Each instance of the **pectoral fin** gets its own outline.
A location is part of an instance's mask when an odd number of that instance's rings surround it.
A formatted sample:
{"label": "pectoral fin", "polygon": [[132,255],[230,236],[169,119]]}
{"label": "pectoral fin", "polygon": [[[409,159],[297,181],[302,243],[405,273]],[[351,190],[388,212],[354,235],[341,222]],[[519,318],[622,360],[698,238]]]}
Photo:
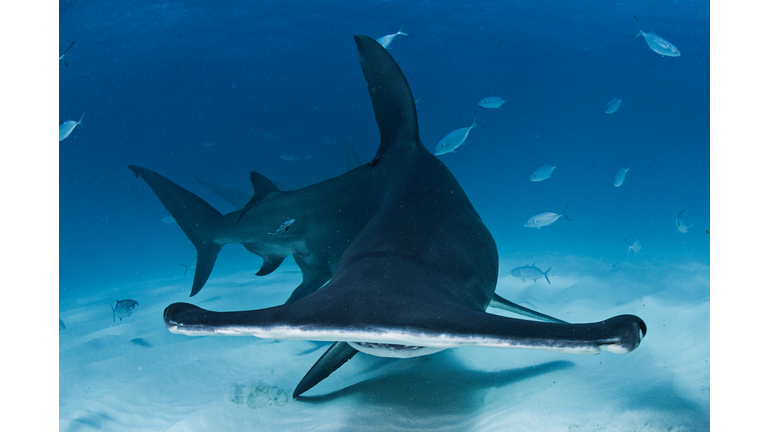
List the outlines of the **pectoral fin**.
{"label": "pectoral fin", "polygon": [[265,258],[261,268],[256,274],[258,276],[264,276],[269,274],[276,270],[281,264],[286,257],[273,256],[269,256]]}
{"label": "pectoral fin", "polygon": [[568,323],[558,319],[541,313],[521,306],[503,298],[497,294],[494,294],[489,307],[492,307],[504,310],[541,321],[557,323]]}
{"label": "pectoral fin", "polygon": [[326,378],[355,355],[358,351],[345,342],[335,342],[320,358],[307,373],[297,386],[293,394],[293,398],[296,398],[303,393],[309,390]]}

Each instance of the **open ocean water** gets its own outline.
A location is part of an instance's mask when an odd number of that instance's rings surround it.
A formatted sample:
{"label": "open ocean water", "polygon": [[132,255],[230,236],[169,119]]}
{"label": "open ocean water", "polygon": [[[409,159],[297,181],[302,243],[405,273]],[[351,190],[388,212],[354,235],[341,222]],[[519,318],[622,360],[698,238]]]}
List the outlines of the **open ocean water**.
{"label": "open ocean water", "polygon": [[[58,56],[58,106],[59,122],[83,120],[58,146],[58,316],[65,327],[58,335],[58,423],[61,431],[114,430],[392,430],[697,431],[710,429],[710,2],[534,2],[152,1],[116,2],[60,1],[58,9]],[[358,355],[298,401],[291,397],[295,385],[327,347],[319,342],[174,335],[165,328],[161,313],[172,302],[190,302],[210,310],[245,310],[281,305],[301,281],[301,273],[290,256],[271,276],[255,277],[262,260],[239,246],[225,246],[203,291],[190,299],[196,249],[148,187],[127,168],[131,163],[157,171],[227,214],[237,208],[202,184],[206,181],[250,196],[249,171],[259,172],[284,189],[296,189],[343,174],[347,170],[346,141],[365,163],[373,158],[380,139],[352,37],[358,33],[376,38],[401,31],[388,48],[407,78],[417,102],[421,140],[430,151],[452,130],[478,124],[457,151],[438,156],[456,177],[497,243],[500,261],[497,293],[519,304],[571,322],[596,322],[620,314],[637,314],[648,324],[648,335],[637,350],[623,355],[578,356],[553,352],[464,347],[406,360]],[[655,34],[679,48],[680,57],[660,56],[639,33],[638,19],[646,35]],[[545,211],[567,215],[540,229],[523,226],[528,219]],[[534,264],[548,275],[535,281],[512,276],[512,269]],[[132,315],[114,320],[112,305],[125,298],[139,302]],[[544,181],[530,181],[539,166],[557,165]],[[480,100],[493,96],[505,100],[499,108],[481,107]],[[617,187],[616,174],[628,167],[624,181]]]}

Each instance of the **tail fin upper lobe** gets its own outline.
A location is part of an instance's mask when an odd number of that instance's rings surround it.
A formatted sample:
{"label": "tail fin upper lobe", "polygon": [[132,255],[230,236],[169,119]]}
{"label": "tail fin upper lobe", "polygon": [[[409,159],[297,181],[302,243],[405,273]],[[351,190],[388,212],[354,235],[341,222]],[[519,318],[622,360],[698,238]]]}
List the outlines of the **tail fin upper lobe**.
{"label": "tail fin upper lobe", "polygon": [[210,275],[219,252],[223,246],[214,240],[214,234],[222,215],[215,209],[200,198],[162,176],[150,170],[133,165],[127,167],[147,183],[196,248],[198,254],[192,290],[190,296],[194,296],[200,291]]}

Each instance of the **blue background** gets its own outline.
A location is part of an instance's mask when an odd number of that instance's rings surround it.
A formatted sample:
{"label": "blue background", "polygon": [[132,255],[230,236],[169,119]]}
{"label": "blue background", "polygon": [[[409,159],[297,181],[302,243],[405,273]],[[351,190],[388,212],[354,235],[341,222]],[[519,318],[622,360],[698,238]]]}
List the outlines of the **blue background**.
{"label": "blue background", "polygon": [[[378,134],[352,37],[359,33],[377,38],[402,28],[409,36],[395,38],[390,51],[402,68],[417,99],[422,142],[431,150],[451,130],[471,124],[473,111],[484,128],[472,130],[466,145],[440,158],[450,167],[493,235],[503,256],[575,255],[615,262],[630,260],[640,263],[691,262],[709,264],[710,150],[709,2],[422,2],[165,2],[131,1],[102,3],[70,1],[59,3],[59,53],[76,40],[66,57],[70,66],[59,65],[59,123],[85,115],[83,126],[59,144],[60,295],[62,300],[92,290],[182,276],[181,265],[194,259],[194,248],[177,226],[160,222],[168,214],[143,181],[136,180],[126,165],[135,164],[157,171],[227,212],[233,208],[192,181],[195,177],[249,193],[248,171],[255,170],[289,188],[301,187],[345,172],[344,139],[352,144],[365,162],[377,151]],[[213,273],[258,267],[261,259],[231,245],[222,254]],[[654,31],[676,45],[683,54],[676,59],[652,53],[642,38],[634,39],[637,30],[636,15],[646,31]],[[562,219],[540,230],[522,227],[526,219],[541,212],[561,212],[567,203],[571,223]],[[528,178],[537,167],[557,161],[559,166],[551,178],[534,184]],[[493,94],[509,100],[500,110],[480,108],[476,103]],[[677,232],[674,220],[681,210],[692,227],[686,235]],[[604,114],[604,104],[616,96],[624,100],[617,113]],[[612,186],[616,171],[631,165],[624,185]],[[642,252],[626,256],[626,240],[643,242]],[[280,155],[294,154],[299,160],[285,162]]]}

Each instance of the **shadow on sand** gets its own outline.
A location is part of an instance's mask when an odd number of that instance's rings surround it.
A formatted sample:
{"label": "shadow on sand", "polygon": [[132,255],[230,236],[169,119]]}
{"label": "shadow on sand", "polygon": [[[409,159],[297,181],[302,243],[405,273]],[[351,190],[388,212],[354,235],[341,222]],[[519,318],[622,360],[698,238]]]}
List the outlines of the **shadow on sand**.
{"label": "shadow on sand", "polygon": [[356,383],[340,390],[323,395],[298,397],[298,402],[320,404],[347,399],[353,400],[347,424],[339,430],[361,431],[368,430],[409,429],[472,430],[486,403],[486,396],[491,389],[521,382],[538,376],[571,368],[576,365],[569,361],[554,361],[532,366],[492,372],[470,370],[448,352],[410,359],[394,360],[382,375]]}

